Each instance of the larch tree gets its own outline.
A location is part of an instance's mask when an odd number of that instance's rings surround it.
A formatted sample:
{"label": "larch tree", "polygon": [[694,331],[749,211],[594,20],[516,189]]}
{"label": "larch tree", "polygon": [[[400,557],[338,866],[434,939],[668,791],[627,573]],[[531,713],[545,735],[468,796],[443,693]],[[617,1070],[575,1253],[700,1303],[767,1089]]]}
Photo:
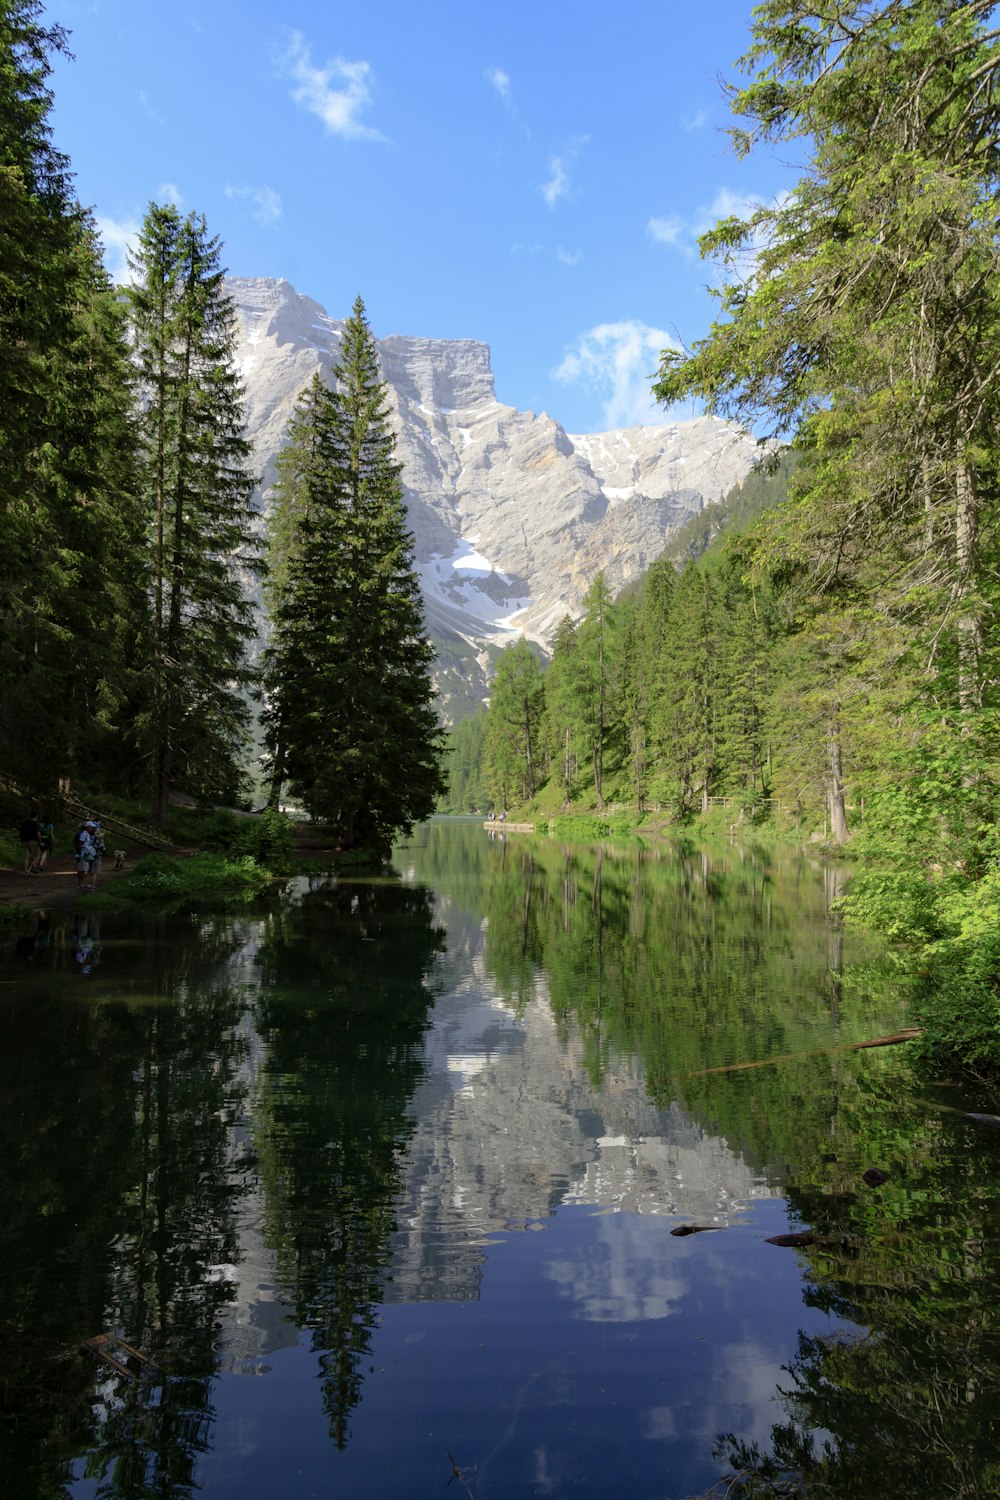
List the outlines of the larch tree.
{"label": "larch tree", "polygon": [[300,403],[281,472],[296,519],[290,535],[279,526],[276,543],[281,552],[284,580],[271,596],[272,637],[265,670],[269,735],[283,756],[281,770],[312,815],[337,826],[343,846],[385,851],[394,836],[430,814],[444,786],[441,732],[435,708],[431,667],[433,653],[424,631],[423,611],[385,387],[379,371],[377,348],[359,296],[344,327],[339,359],[329,389],[314,383]]}
{"label": "larch tree", "polygon": [[163,827],[170,789],[181,780],[200,793],[230,797],[237,788],[249,724],[246,690],[252,678],[247,656],[255,632],[246,578],[259,567],[249,443],[245,435],[242,385],[234,366],[235,318],[232,302],[224,290],[219,239],[209,236],[203,216],[182,216],[173,205],[150,205],[131,263],[134,280],[127,293],[142,401],[140,431],[143,495],[148,522],[152,621],[149,675],[148,737],[153,825]]}

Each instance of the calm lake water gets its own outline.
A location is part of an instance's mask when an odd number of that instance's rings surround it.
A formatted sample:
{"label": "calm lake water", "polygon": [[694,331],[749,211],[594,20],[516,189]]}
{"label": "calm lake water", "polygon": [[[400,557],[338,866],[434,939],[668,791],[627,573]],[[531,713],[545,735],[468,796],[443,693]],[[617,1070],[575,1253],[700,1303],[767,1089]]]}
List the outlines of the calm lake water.
{"label": "calm lake water", "polygon": [[[339,1500],[517,1500],[524,1496],[672,1500],[702,1494],[752,1446],[810,1474],[811,1495],[987,1498],[1000,1492],[1000,1130],[966,1114],[998,1107],[919,1074],[906,1046],[855,1053],[844,1045],[906,1024],[906,979],[829,914],[843,876],[814,862],[738,848],[711,855],[488,836],[480,824],[440,821],[419,830],[383,880],[299,879],[258,909],[159,916],[51,914],[3,943],[0,999],[0,1494],[51,1497],[335,1497]],[[79,1346],[112,1331],[146,1354],[157,1368],[123,1375]],[[765,1242],[785,1230],[813,1230],[819,1242],[796,1250]],[[872,1166],[890,1174],[878,1188],[862,1181]],[[675,1237],[689,1223],[714,1231]]]}

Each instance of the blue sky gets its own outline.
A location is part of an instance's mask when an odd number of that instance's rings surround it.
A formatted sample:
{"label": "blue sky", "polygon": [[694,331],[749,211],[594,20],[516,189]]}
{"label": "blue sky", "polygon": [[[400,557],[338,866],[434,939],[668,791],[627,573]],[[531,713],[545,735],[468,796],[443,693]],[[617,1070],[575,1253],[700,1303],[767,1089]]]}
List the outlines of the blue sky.
{"label": "blue sky", "polygon": [[203,212],[233,274],[280,276],[342,317],[360,291],[375,333],[478,338],[491,344],[498,398],[520,408],[548,412],[573,433],[664,418],[648,399],[649,378],[664,342],[703,335],[711,318],[710,269],[697,256],[694,237],[722,214],[781,192],[795,173],[765,154],[737,162],[723,130],[731,117],[720,86],[748,45],[749,0],[640,0],[471,4],[466,0],[369,0],[364,4],[214,0],[166,5],[143,0],[52,0],[46,19],[67,26],[75,59],[56,61],[54,137],[73,162],[80,199],[96,211],[113,270],[151,198]]}

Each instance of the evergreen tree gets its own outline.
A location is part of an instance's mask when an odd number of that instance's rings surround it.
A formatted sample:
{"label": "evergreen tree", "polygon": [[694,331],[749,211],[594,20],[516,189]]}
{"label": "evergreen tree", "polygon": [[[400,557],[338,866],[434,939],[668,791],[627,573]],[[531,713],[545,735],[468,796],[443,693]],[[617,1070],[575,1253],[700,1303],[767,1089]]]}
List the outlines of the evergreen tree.
{"label": "evergreen tree", "polygon": [[281,476],[285,491],[279,518],[291,507],[298,513],[290,541],[277,534],[286,577],[271,601],[273,636],[266,664],[269,732],[273,746],[280,740],[287,776],[313,816],[337,824],[343,845],[385,850],[394,835],[430,813],[443,787],[441,737],[433,702],[432,650],[424,634],[422,607],[386,395],[379,372],[376,346],[359,297],[347,322],[331,390],[314,383],[299,404]]}
{"label": "evergreen tree", "polygon": [[62,28],[41,26],[41,6],[32,0],[8,0],[0,6],[0,409],[0,733],[5,768],[40,790],[101,754],[119,764],[130,668],[142,631],[142,543],[135,515],[130,369],[123,332],[91,222],[74,199],[68,160],[51,145],[49,56],[65,47]]}
{"label": "evergreen tree", "polygon": [[[998,492],[995,450],[1000,323],[996,226],[1000,204],[1000,38],[985,0],[847,0],[767,0],[754,11],[754,42],[745,64],[754,77],[734,95],[734,109],[748,123],[732,132],[740,155],[757,144],[810,140],[810,169],[783,203],[719,225],[701,244],[726,260],[730,274],[722,295],[723,318],[688,357],[665,356],[657,392],[665,401],[700,392],[714,412],[794,435],[806,461],[796,480],[797,501],[779,514],[766,546],[805,567],[810,585],[820,590],[863,579],[899,617],[916,606],[936,669],[937,697],[963,716],[984,702],[984,623],[995,606],[989,518]],[[746,252],[761,246],[748,276]]]}
{"label": "evergreen tree", "polygon": [[488,796],[485,785],[484,751],[488,714],[484,708],[461,720],[453,726],[448,735],[448,788],[444,810],[459,814],[481,813],[485,808]]}
{"label": "evergreen tree", "polygon": [[536,789],[544,700],[543,674],[537,653],[523,637],[502,652],[492,684],[485,750],[491,794],[505,807],[510,793],[519,799],[534,798]]}
{"label": "evergreen tree", "polygon": [[577,632],[578,668],[575,684],[578,714],[583,730],[585,752],[590,758],[597,808],[603,810],[605,758],[617,719],[614,691],[617,681],[617,643],[614,607],[603,573],[598,573],[584,600],[585,614]]}
{"label": "evergreen tree", "polygon": [[575,685],[578,669],[577,627],[567,615],[559,622],[553,642],[551,661],[544,677],[545,716],[543,730],[548,758],[563,792],[564,807],[568,807],[572,797],[579,769],[579,740],[580,726],[577,713]]}
{"label": "evergreen tree", "polygon": [[202,794],[233,796],[250,719],[244,691],[252,678],[246,657],[255,631],[243,578],[258,566],[251,497],[255,481],[249,469],[250,447],[244,434],[243,389],[233,364],[235,336],[233,303],[224,292],[219,240],[209,237],[203,217],[192,214],[183,219],[174,206],[150,205],[132,263],[135,280],[128,294],[143,404],[140,426],[143,492],[150,533],[152,628],[148,737],[152,774],[152,820],[163,827],[170,788],[180,780]]}

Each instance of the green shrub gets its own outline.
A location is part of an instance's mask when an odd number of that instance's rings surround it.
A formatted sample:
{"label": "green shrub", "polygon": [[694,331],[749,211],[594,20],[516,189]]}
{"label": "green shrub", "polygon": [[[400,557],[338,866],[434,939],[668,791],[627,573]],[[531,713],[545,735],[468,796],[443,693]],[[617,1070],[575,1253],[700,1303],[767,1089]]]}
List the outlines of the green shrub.
{"label": "green shrub", "polygon": [[284,874],[291,868],[293,851],[291,821],[277,810],[267,810],[258,816],[239,818],[225,812],[215,812],[207,816],[201,838],[204,848],[241,857],[249,856],[258,864],[269,870]]}
{"label": "green shrub", "polygon": [[548,834],[550,825],[548,819],[540,819],[535,821],[535,830],[536,834],[544,835]]}
{"label": "green shrub", "polygon": [[159,854],[152,854],[143,859],[135,869],[115,883],[114,897],[132,901],[170,904],[178,901],[216,899],[225,901],[252,898],[269,884],[270,875],[249,856],[236,857],[210,852],[202,852],[185,859]]}
{"label": "green shrub", "polygon": [[838,903],[838,908],[850,922],[878,932],[892,942],[926,942],[942,933],[939,903],[942,887],[933,883],[922,873],[906,873],[894,870],[861,871],[853,876],[846,892]]}
{"label": "green shrub", "polygon": [[551,824],[555,836],[573,841],[588,841],[606,838],[611,832],[610,823],[594,814],[578,814],[576,815],[562,815],[555,818]]}

